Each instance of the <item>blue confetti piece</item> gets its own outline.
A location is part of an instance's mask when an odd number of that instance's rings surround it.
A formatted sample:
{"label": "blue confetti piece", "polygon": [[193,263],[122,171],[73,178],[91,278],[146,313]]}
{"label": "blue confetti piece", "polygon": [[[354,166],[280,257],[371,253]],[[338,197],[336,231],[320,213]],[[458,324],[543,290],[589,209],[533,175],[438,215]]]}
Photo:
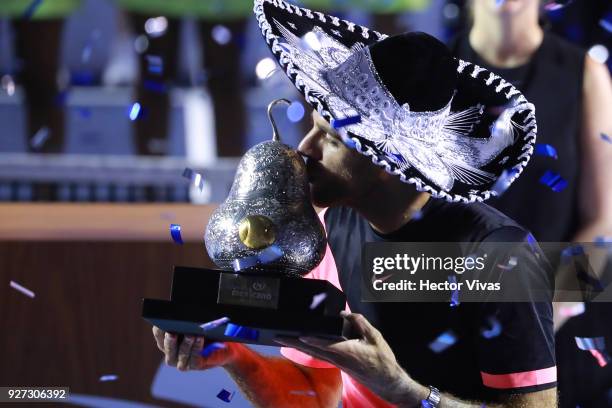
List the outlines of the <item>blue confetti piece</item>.
{"label": "blue confetti piece", "polygon": [[302,120],[305,114],[305,110],[303,104],[298,101],[293,101],[287,109],[286,113],[288,118],[291,122],[296,123]]}
{"label": "blue confetti piece", "polygon": [[332,128],[337,129],[338,129],[354,124],[359,123],[361,122],[361,118],[360,114],[355,116],[350,116],[345,118],[339,119],[333,119],[331,120],[331,124]]}
{"label": "blue confetti piece", "polygon": [[201,351],[200,355],[203,357],[209,357],[213,352],[217,350],[226,348],[226,345],[222,343],[216,342],[215,342],[208,345]]}
{"label": "blue confetti piece", "polygon": [[185,168],[183,172],[182,176],[188,179],[193,183],[196,188],[197,186],[201,192],[204,186],[204,180],[201,174],[189,168]]}
{"label": "blue confetti piece", "polygon": [[[456,307],[460,305],[459,298],[459,293],[458,288],[454,290],[453,290],[451,294],[450,307],[452,308]],[[449,283],[453,284],[453,282],[456,286],[457,282],[457,279],[455,275],[449,275],[448,278]]]}
{"label": "blue confetti piece", "polygon": [[489,324],[489,328],[482,328],[481,330],[481,334],[484,338],[489,339],[495,338],[501,334],[502,328],[500,323],[495,317],[491,316],[487,318],[487,320]]}
{"label": "blue confetti piece", "polygon": [[566,188],[568,184],[566,180],[559,174],[553,171],[549,170],[540,178],[540,182],[550,188],[555,192],[559,192]]}
{"label": "blue confetti piece", "polygon": [[27,20],[31,19],[34,14],[38,8],[39,8],[43,1],[44,0],[33,0],[23,13],[22,18]]}
{"label": "blue confetti piece", "polygon": [[247,340],[251,340],[256,341],[259,336],[259,331],[255,329],[237,325],[232,323],[228,323],[224,333],[225,336],[231,337],[235,337]]}
{"label": "blue confetti piece", "polygon": [[314,295],[310,306],[309,309],[313,310],[314,309],[320,305],[326,298],[327,297],[327,293],[324,292],[319,294]]}
{"label": "blue confetti piece", "polygon": [[129,116],[130,120],[134,121],[138,119],[142,116],[142,107],[139,102],[135,102],[130,108],[128,116]]}
{"label": "blue confetti piece", "polygon": [[227,317],[222,317],[222,318],[211,321],[200,325],[201,329],[205,331],[208,330],[212,330],[220,326],[229,322],[231,320]]}
{"label": "blue confetti piece", "polygon": [[518,174],[518,170],[514,169],[504,169],[499,177],[496,181],[491,188],[491,191],[496,192],[497,196],[501,196],[509,187],[514,176]]}
{"label": "blue confetti piece", "polygon": [[434,408],[430,402],[426,400],[421,400],[421,408]]}
{"label": "blue confetti piece", "polygon": [[535,151],[536,155],[544,156],[547,157],[551,157],[555,159],[558,159],[558,157],[556,149],[552,146],[548,144],[539,144],[539,143],[535,145]]}
{"label": "blue confetti piece", "polygon": [[609,136],[603,133],[601,133],[601,138],[605,141],[612,144],[612,138]]}
{"label": "blue confetti piece", "polygon": [[595,246],[600,247],[612,247],[609,245],[605,245],[608,244],[612,244],[612,237],[598,236],[594,239]]}
{"label": "blue confetti piece", "polygon": [[422,210],[418,210],[412,214],[411,219],[412,220],[418,220],[422,219],[423,215],[423,214]]}
{"label": "blue confetti piece", "polygon": [[228,390],[224,389],[222,389],[217,395],[217,397],[225,402],[229,403],[233,397],[235,393],[235,391],[230,393]]}
{"label": "blue confetti piece", "polygon": [[146,55],[147,65],[147,69],[149,73],[156,75],[161,75],[163,72],[163,61],[161,57],[160,56],[152,55]]}
{"label": "blue confetti piece", "polygon": [[266,264],[274,261],[278,259],[283,256],[283,252],[281,248],[277,245],[273,245],[261,251],[258,256],[260,263]]}
{"label": "blue confetti piece", "polygon": [[356,142],[349,137],[348,134],[345,129],[339,129],[338,132],[343,142],[347,147],[352,149],[356,149]]}
{"label": "blue confetti piece", "polygon": [[277,245],[273,245],[259,252],[257,255],[236,259],[233,262],[233,268],[235,272],[250,268],[259,264],[266,264],[274,261],[283,256],[283,252],[281,248]]}
{"label": "blue confetti piece", "polygon": [[259,260],[257,256],[249,256],[251,257],[247,257],[234,260],[232,265],[235,272],[238,272],[242,270],[250,268],[257,265],[259,262]]}
{"label": "blue confetti piece", "polygon": [[604,337],[594,337],[590,338],[586,337],[575,337],[576,343],[579,349],[587,351],[590,350],[597,350],[601,351],[605,350],[605,341]]}
{"label": "blue confetti piece", "polygon": [[165,84],[158,81],[150,80],[144,80],[143,85],[144,89],[156,93],[163,94],[167,92],[167,88]]}
{"label": "blue confetti piece", "polygon": [[181,226],[178,224],[171,224],[170,226],[170,230],[173,241],[178,244],[183,244],[182,238],[181,235]]}
{"label": "blue confetti piece", "polygon": [[30,145],[32,149],[37,150],[41,148],[48,139],[50,135],[50,131],[48,127],[43,127],[37,131],[34,135],[30,141]]}
{"label": "blue confetti piece", "polygon": [[563,262],[567,262],[570,258],[574,256],[582,255],[586,252],[584,252],[584,248],[580,245],[574,245],[566,248],[562,250],[561,255]]}
{"label": "blue confetti piece", "polygon": [[457,338],[452,330],[448,330],[437,337],[434,341],[429,344],[429,348],[435,353],[439,353],[445,350],[456,343]]}
{"label": "blue confetti piece", "polygon": [[605,345],[605,341],[604,337],[575,337],[576,343],[579,349],[590,352],[596,359],[601,367],[605,366],[612,360],[606,350]]}
{"label": "blue confetti piece", "polygon": [[611,12],[609,13],[608,13],[603,17],[599,20],[599,25],[605,30],[609,33],[612,33],[612,12]]}
{"label": "blue confetti piece", "polygon": [[100,383],[101,382],[114,381],[118,379],[118,376],[116,375],[104,375],[99,378]]}

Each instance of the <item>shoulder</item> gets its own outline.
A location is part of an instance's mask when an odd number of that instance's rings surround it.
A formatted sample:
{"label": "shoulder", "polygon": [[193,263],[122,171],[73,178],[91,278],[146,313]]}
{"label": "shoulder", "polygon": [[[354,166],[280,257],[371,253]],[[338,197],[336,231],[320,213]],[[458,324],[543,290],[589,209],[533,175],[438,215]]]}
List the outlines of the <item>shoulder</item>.
{"label": "shoulder", "polygon": [[524,236],[528,234],[527,230],[515,221],[496,209],[484,203],[445,203],[436,211],[431,215],[439,217],[437,223],[451,227],[459,232],[458,240],[466,242],[477,242],[489,238],[493,235],[499,235],[503,233],[510,239],[511,236]]}

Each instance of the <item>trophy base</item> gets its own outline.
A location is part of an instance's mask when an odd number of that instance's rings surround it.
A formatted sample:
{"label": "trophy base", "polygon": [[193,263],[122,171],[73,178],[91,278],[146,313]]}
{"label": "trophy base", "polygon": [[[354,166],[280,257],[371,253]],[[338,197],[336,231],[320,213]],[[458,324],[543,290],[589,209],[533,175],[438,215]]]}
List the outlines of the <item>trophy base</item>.
{"label": "trophy base", "polygon": [[[212,341],[229,341],[264,345],[279,346],[272,340],[277,336],[316,336],[340,341],[353,337],[347,322],[339,314],[345,308],[346,298],[342,292],[328,281],[266,274],[237,273],[212,269],[175,267],[172,285],[171,300],[143,299],[142,316],[145,320],[167,332],[203,336]],[[223,318],[225,322],[206,324]]]}

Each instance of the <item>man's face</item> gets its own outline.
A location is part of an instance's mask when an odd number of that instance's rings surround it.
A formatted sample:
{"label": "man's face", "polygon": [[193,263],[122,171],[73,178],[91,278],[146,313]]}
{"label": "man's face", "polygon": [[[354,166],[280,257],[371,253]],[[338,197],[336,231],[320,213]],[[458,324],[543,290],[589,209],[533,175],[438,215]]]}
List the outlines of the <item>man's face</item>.
{"label": "man's face", "polygon": [[307,173],[309,178],[311,197],[314,205],[321,207],[326,207],[338,205],[350,205],[366,195],[379,177],[381,170],[371,163],[370,159],[349,148],[343,143],[341,138],[324,118],[315,111],[312,112],[313,127],[298,146],[298,152],[307,157]]}

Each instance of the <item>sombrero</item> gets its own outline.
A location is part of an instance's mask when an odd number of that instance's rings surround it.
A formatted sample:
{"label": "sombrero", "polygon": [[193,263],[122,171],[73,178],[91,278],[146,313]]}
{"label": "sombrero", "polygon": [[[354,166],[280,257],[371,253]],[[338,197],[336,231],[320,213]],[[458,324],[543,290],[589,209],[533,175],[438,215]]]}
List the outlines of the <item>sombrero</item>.
{"label": "sombrero", "polygon": [[469,62],[454,58],[443,43],[424,33],[407,33],[390,37],[340,18],[302,8],[281,0],[255,0],[254,10],[263,35],[274,56],[309,104],[333,125],[340,124],[339,132],[347,144],[405,182],[414,185],[419,190],[450,201],[481,201],[498,194],[496,183],[501,176],[507,185],[519,176],[531,157],[536,136],[535,108],[515,87],[496,74]]}

